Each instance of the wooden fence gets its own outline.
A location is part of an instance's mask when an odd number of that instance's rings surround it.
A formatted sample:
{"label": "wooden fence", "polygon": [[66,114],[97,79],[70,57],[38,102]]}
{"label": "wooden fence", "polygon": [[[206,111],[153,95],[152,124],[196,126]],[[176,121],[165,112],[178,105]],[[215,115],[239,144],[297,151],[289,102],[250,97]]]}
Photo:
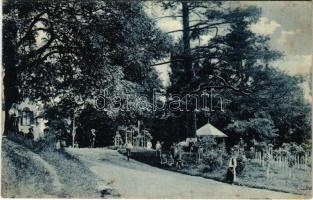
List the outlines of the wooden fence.
{"label": "wooden fence", "polygon": [[311,160],[311,156],[309,152],[308,152],[303,155],[296,154],[286,155],[277,155],[267,154],[260,152],[255,152],[254,158],[253,160],[259,163],[264,167],[266,167],[266,173],[267,177],[269,176],[270,172],[270,168],[273,167],[281,169],[282,172],[288,174],[288,177],[292,177],[293,173],[293,170],[301,169],[308,173],[311,173],[311,164],[310,166]]}
{"label": "wooden fence", "polygon": [[298,169],[304,169],[308,167],[308,165],[311,161],[311,157],[308,152],[303,155],[299,155],[295,154],[290,156],[278,155],[277,156],[273,155],[267,155],[261,152],[255,152],[255,154],[254,159],[263,165],[267,162],[269,162],[272,164],[273,164],[278,167],[283,168],[290,167],[290,164],[288,163],[292,162],[292,166]]}

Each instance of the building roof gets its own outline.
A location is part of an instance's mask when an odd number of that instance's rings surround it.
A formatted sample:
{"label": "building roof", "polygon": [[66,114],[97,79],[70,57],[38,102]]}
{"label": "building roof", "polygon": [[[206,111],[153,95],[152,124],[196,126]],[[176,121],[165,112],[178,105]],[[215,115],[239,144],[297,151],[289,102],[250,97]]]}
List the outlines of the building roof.
{"label": "building roof", "polygon": [[197,130],[196,135],[199,136],[205,136],[222,137],[228,137],[228,136],[219,130],[209,123],[207,123],[207,124],[201,127],[201,128]]}

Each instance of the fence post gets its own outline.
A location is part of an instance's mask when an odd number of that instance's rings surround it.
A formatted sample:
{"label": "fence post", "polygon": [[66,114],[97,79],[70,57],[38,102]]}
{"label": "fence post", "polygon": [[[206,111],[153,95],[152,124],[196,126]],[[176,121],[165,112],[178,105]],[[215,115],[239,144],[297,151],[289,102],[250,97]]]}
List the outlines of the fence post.
{"label": "fence post", "polygon": [[308,168],[307,167],[307,163],[308,155],[305,151],[304,158],[304,169],[307,170]]}

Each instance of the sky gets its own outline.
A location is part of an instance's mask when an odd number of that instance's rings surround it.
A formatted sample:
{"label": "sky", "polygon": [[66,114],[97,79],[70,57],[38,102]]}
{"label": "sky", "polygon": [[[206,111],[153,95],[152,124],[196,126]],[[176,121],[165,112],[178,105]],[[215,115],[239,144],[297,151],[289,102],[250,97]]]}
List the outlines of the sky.
{"label": "sky", "polygon": [[[256,33],[268,36],[270,37],[270,47],[283,53],[285,55],[281,59],[272,63],[273,66],[282,70],[291,75],[304,74],[311,74],[312,52],[312,27],[311,22],[312,16],[311,5],[310,1],[241,1],[233,3],[237,6],[245,6],[254,5],[262,9],[262,15],[257,23],[251,26],[251,30]],[[158,21],[157,24],[159,28],[166,32],[174,30],[181,29],[181,23],[180,18],[175,19],[169,18],[165,18]],[[148,3],[146,5],[148,14],[152,16],[164,16],[168,14],[162,11],[156,4]],[[156,67],[160,74],[161,78],[164,82],[166,86],[169,82],[168,75],[169,70],[168,65],[161,65]],[[176,39],[180,37],[180,33],[172,34],[172,36]],[[202,38],[205,42],[211,37],[209,36]],[[309,86],[304,86],[307,90]]]}

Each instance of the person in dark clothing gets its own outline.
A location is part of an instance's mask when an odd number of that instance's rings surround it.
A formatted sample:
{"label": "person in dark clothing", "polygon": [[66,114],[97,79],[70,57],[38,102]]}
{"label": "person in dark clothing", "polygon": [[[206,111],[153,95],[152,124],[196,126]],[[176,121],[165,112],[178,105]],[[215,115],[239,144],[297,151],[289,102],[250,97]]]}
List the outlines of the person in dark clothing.
{"label": "person in dark clothing", "polygon": [[227,179],[231,184],[235,184],[234,183],[236,180],[236,173],[237,161],[234,153],[232,153],[232,155],[229,160],[228,163],[227,178]]}
{"label": "person in dark clothing", "polygon": [[93,148],[94,148],[96,137],[95,129],[91,129],[90,138],[90,147]]}
{"label": "person in dark clothing", "polygon": [[79,142],[78,143],[78,147],[81,148],[84,146],[84,138],[83,129],[79,126],[76,128],[75,141]]}
{"label": "person in dark clothing", "polygon": [[32,140],[34,140],[33,127],[31,127],[30,126],[29,131],[27,135],[28,138]]}
{"label": "person in dark clothing", "polygon": [[13,130],[16,134],[18,131],[18,118],[15,114],[15,112],[12,116],[12,132]]}

